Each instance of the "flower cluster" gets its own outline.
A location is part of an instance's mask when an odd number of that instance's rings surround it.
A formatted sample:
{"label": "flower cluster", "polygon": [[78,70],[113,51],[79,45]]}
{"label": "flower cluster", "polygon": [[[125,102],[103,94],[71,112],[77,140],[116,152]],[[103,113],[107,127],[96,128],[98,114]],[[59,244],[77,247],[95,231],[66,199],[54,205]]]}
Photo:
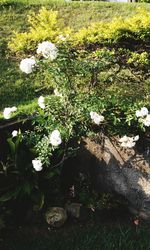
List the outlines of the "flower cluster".
{"label": "flower cluster", "polygon": [[25,73],[28,74],[32,73],[33,70],[36,65],[36,61],[35,61],[34,57],[30,57],[32,58],[26,58],[21,61],[20,66],[20,70]]}
{"label": "flower cluster", "polygon": [[[62,142],[61,135],[59,131],[58,130],[54,130],[46,139],[48,139],[47,141],[48,145],[47,143],[48,148],[50,143],[53,147],[55,147],[59,146]],[[42,161],[44,161],[39,158],[41,157],[37,158],[33,160],[32,161],[33,168],[37,171],[41,171],[43,169],[43,165]]]}
{"label": "flower cluster", "polygon": [[94,123],[98,125],[102,122],[104,121],[104,116],[100,115],[95,112],[91,111],[90,114],[90,116]]}
{"label": "flower cluster", "polygon": [[120,142],[122,147],[129,148],[131,148],[135,146],[137,140],[138,142],[139,138],[139,135],[138,135],[134,137],[129,137],[125,135],[124,137],[123,135],[123,137],[119,139],[119,143]]}
{"label": "flower cluster", "polygon": [[[43,57],[46,58],[50,59],[51,61],[55,59],[56,59],[57,55],[58,55],[58,51],[56,47],[53,43],[47,41],[43,41],[45,42],[39,43],[37,50],[37,54],[42,54]],[[34,68],[35,68],[36,64],[37,64],[35,58],[33,57],[29,58],[22,59],[21,63],[20,61],[20,70],[25,73],[28,74],[32,73]]]}
{"label": "flower cluster", "polygon": [[4,109],[3,114],[3,115],[5,119],[9,119],[10,118],[12,113],[16,111],[18,109],[14,106],[12,107],[8,107]]}
{"label": "flower cluster", "polygon": [[150,125],[150,115],[147,108],[146,107],[142,107],[141,110],[137,110],[136,113],[136,117],[139,118],[139,122],[143,123],[143,125],[149,127]]}
{"label": "flower cluster", "polygon": [[57,146],[61,144],[62,142],[61,136],[59,131],[58,130],[54,130],[51,134],[50,137],[50,141],[51,145],[56,147]]}
{"label": "flower cluster", "polygon": [[58,52],[58,51],[55,45],[52,43],[48,41],[45,41],[41,43],[38,45],[37,52],[37,54],[42,54],[43,57],[47,59],[53,60],[56,59]]}

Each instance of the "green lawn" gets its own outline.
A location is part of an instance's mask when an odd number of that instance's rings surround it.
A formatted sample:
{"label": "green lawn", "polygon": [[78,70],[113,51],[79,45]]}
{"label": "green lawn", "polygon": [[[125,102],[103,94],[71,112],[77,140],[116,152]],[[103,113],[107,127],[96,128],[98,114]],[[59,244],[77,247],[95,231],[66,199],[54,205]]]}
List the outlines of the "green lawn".
{"label": "green lawn", "polygon": [[20,107],[19,109],[19,113],[30,113],[34,110],[35,106],[35,101],[38,96],[45,93],[42,88],[42,82],[40,85],[40,80],[38,79],[33,83],[33,76],[24,75],[20,72],[19,67],[19,63],[21,59],[17,57],[8,50],[7,44],[11,37],[13,31],[25,31],[27,28],[27,15],[31,10],[38,11],[40,7],[44,5],[51,9],[59,11],[59,17],[63,19],[63,23],[75,29],[79,29],[83,26],[88,26],[90,22],[93,22],[103,20],[109,20],[115,17],[120,16],[126,17],[134,14],[139,6],[142,6],[148,10],[150,10],[150,4],[134,4],[116,3],[94,2],[71,2],[48,0],[0,0],[0,112],[6,107],[15,105]]}

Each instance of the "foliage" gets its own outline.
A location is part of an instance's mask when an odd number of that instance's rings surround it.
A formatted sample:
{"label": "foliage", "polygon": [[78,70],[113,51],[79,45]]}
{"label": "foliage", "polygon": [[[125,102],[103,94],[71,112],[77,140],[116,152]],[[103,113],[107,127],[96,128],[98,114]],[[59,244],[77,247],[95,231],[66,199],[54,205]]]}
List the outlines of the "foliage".
{"label": "foliage", "polygon": [[37,14],[33,12],[28,15],[29,32],[20,33],[16,32],[14,34],[14,38],[12,38],[12,40],[9,44],[10,49],[15,52],[20,51],[30,51],[30,52],[36,48],[37,44],[38,43],[43,41],[46,40],[54,41],[59,40],[59,35],[63,34],[65,37],[65,35],[70,33],[72,31],[68,28],[65,29],[59,26],[57,20],[58,16],[58,12],[57,11],[47,10],[45,7],[41,8],[38,14]]}
{"label": "foliage", "polygon": [[115,18],[110,22],[102,22],[93,23],[87,28],[83,28],[77,32],[75,34],[73,38],[73,43],[76,45],[80,44],[101,43],[109,44],[112,43],[121,45],[125,45],[132,42],[134,46],[134,44],[144,42],[144,44],[147,44],[149,40],[149,31],[150,19],[149,12],[148,12],[143,9],[139,9],[136,14],[131,17],[129,17],[125,19],[121,18]]}
{"label": "foliage", "polygon": [[[9,44],[9,46],[14,52],[33,50],[36,46],[38,42],[49,39],[50,41],[59,43],[66,42],[75,46],[86,45],[95,43],[104,44],[109,44],[114,43],[120,46],[126,45],[132,42],[133,44],[142,43],[146,45],[149,41],[149,35],[150,17],[149,12],[143,9],[138,9],[137,13],[134,16],[124,19],[120,17],[119,18],[115,18],[110,22],[105,22],[103,21],[95,23],[91,23],[88,28],[85,27],[76,32],[72,33],[69,27],[65,29],[57,25],[57,11],[46,10],[45,8],[42,8],[37,15],[33,13],[28,17],[28,21],[30,26],[29,32],[20,33],[16,33],[12,40]],[[60,40],[60,35],[65,39]]]}

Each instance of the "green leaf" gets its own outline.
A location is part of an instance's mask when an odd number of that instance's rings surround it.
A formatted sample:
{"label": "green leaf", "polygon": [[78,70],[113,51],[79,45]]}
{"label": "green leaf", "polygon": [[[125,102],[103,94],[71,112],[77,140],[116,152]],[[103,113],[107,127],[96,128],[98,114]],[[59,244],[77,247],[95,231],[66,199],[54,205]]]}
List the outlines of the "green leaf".
{"label": "green leaf", "polygon": [[18,188],[15,190],[10,191],[5,194],[0,196],[0,202],[5,202],[9,200],[15,199],[18,195],[20,191],[20,188]]}
{"label": "green leaf", "polygon": [[30,196],[32,196],[32,200],[33,200],[35,204],[34,203],[33,209],[34,211],[38,211],[41,210],[44,204],[45,199],[44,194],[39,190],[37,189],[33,191],[35,192],[31,194],[33,195]]}
{"label": "green leaf", "polygon": [[10,147],[10,149],[13,155],[14,154],[16,153],[16,148],[15,144],[12,140],[12,138],[8,138],[7,141]]}

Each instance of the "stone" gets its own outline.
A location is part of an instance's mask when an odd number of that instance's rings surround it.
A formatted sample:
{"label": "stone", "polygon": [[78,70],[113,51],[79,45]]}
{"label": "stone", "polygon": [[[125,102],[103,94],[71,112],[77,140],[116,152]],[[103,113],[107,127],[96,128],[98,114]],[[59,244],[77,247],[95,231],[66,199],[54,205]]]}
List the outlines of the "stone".
{"label": "stone", "polygon": [[82,205],[79,203],[73,203],[69,204],[65,204],[67,205],[65,206],[68,214],[71,216],[75,218],[79,218],[80,216],[80,209]]}
{"label": "stone", "polygon": [[50,207],[47,211],[45,215],[46,221],[50,226],[58,228],[62,226],[66,221],[67,219],[67,215],[66,210],[60,207]]}
{"label": "stone", "polygon": [[79,151],[78,156],[80,167],[80,172],[85,172],[90,174],[92,182],[95,188],[99,192],[111,192],[116,193],[122,196],[127,201],[132,212],[142,218],[146,220],[150,220],[150,154],[138,153],[133,149],[125,149],[121,148],[118,142],[117,138],[109,138],[104,135],[102,136],[98,136],[93,139],[87,138],[83,138],[82,146]]}

